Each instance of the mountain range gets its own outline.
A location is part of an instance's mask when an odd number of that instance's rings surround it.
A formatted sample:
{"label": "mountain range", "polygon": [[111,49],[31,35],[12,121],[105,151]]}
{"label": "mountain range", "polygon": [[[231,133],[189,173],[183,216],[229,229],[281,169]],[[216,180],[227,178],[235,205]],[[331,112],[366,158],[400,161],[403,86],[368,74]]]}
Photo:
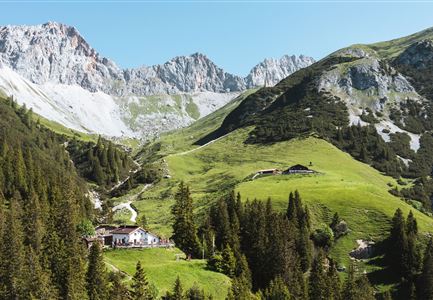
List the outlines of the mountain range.
{"label": "mountain range", "polygon": [[161,65],[145,66],[133,69],[122,69],[109,59],[102,56],[85,41],[76,28],[53,22],[34,26],[0,26],[0,87],[5,94],[14,96],[19,103],[24,103],[43,116],[76,130],[103,134],[109,136],[148,137],[169,130],[185,126],[222,106],[245,90],[265,85],[273,85],[294,72],[313,63],[315,59],[305,56],[290,56],[286,55],[279,59],[266,59],[252,69],[245,78],[225,72],[203,54],[197,53],[187,56],[179,56]]}

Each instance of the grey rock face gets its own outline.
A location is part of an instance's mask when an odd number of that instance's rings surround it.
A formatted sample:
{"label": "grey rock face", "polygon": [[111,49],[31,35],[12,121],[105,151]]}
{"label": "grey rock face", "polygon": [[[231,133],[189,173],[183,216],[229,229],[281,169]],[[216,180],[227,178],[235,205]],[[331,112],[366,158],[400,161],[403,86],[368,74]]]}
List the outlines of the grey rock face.
{"label": "grey rock face", "polygon": [[217,66],[203,54],[196,53],[190,56],[183,56],[177,57],[169,61],[162,65],[125,70],[125,78],[128,83],[128,87],[129,91],[135,94],[162,94],[160,93],[172,94],[182,92],[190,92],[205,91],[218,92],[241,91],[245,89],[245,86],[243,78],[227,73]]}
{"label": "grey rock face", "polygon": [[254,87],[266,85],[274,85],[291,74],[302,68],[304,68],[314,63],[315,61],[313,58],[302,55],[298,56],[292,55],[293,56],[285,55],[279,59],[266,59],[262,62],[257,65],[251,70],[249,75],[245,78],[247,87]]}
{"label": "grey rock face", "polygon": [[429,40],[424,40],[414,44],[409,47],[404,51],[396,58],[394,62],[398,65],[408,65],[413,67],[419,70],[427,68],[432,65],[433,59],[433,41]]}
{"label": "grey rock face", "polygon": [[358,46],[352,46],[350,47],[344,48],[335,52],[332,54],[330,54],[334,56],[345,57],[362,58],[366,58],[371,56],[371,53],[369,52],[373,50],[366,51],[368,50]]}
{"label": "grey rock face", "polygon": [[363,58],[351,63],[324,73],[320,78],[318,86],[319,90],[329,91],[331,90],[343,92],[347,98],[359,97],[359,92],[366,96],[377,96],[378,98],[388,97],[392,92],[405,93],[415,93],[414,89],[406,79],[405,77],[395,71],[392,67],[376,58]]}
{"label": "grey rock face", "polygon": [[75,28],[52,22],[42,25],[32,26],[10,26],[0,27],[0,60],[21,75],[35,83],[40,84],[47,82],[66,84],[70,85],[77,84],[90,91],[103,91],[109,93],[114,93],[112,81],[124,81],[122,72],[113,62],[106,58],[102,58],[81,36]]}
{"label": "grey rock face", "polygon": [[40,84],[50,82],[71,85],[78,85],[91,92],[100,91],[116,96],[136,95],[141,96],[159,94],[172,94],[196,92],[215,92],[242,91],[249,88],[263,85],[267,77],[270,84],[274,84],[301,68],[306,67],[315,61],[311,58],[304,56],[285,56],[278,60],[266,60],[255,67],[248,76],[244,78],[225,72],[205,56],[197,53],[190,56],[183,56],[177,57],[161,65],[122,70],[113,62],[97,53],[84,39],[75,28],[57,23],[50,22],[42,25],[30,26],[8,26],[0,27],[0,61],[33,83]]}

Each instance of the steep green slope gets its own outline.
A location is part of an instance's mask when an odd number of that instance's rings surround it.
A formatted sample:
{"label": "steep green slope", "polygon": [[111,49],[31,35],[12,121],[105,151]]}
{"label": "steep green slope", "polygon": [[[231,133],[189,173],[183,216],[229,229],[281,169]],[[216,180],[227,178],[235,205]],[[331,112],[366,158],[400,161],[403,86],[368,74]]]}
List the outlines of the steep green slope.
{"label": "steep green slope", "polygon": [[91,141],[92,142],[96,142],[97,140],[97,135],[94,135],[81,132],[68,128],[54,121],[49,120],[37,114],[34,114],[34,120],[38,122],[45,127],[58,134],[67,136],[73,138],[74,138],[87,142]]}
{"label": "steep green slope", "polygon": [[[169,289],[171,292],[175,279],[179,276],[185,288],[190,288],[195,282],[200,288],[204,289],[206,294],[211,294],[214,299],[225,299],[230,282],[229,278],[222,274],[206,270],[206,262],[202,260],[195,260],[187,261],[183,259],[184,255],[179,249],[145,249],[143,250],[123,250],[107,251],[104,255],[109,267],[114,266],[132,276],[134,275],[136,263],[140,261],[148,277],[148,280],[155,285],[158,290],[160,296],[164,295]],[[182,259],[176,261],[176,254]]]}
{"label": "steep green slope", "polygon": [[[235,188],[244,198],[266,200],[269,196],[278,210],[286,209],[289,192],[298,189],[312,211],[314,227],[329,220],[336,211],[348,222],[351,233],[339,241],[333,250],[336,257],[345,262],[348,258],[348,253],[356,244],[356,239],[370,239],[379,240],[383,238],[395,209],[400,207],[407,213],[412,207],[387,191],[392,187],[398,186],[394,179],[383,175],[371,167],[354,159],[324,140],[313,137],[275,143],[271,145],[244,144],[249,128],[235,131],[220,140],[191,152],[170,155],[165,158],[171,178],[163,181],[146,192],[139,201],[135,202],[136,207],[147,216],[153,228],[168,235],[170,231],[170,217],[168,213],[177,183],[182,180],[189,184],[199,213],[227,189]],[[318,174],[303,176],[274,176],[249,180],[258,170],[272,168],[283,169],[298,163],[306,165],[311,161]],[[415,213],[422,231],[433,231],[433,219],[416,211]]]}

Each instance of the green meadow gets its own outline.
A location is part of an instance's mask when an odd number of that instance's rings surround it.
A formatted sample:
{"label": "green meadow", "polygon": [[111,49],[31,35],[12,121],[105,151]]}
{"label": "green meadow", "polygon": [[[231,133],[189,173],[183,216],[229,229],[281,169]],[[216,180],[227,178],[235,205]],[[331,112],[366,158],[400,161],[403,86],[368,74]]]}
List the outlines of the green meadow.
{"label": "green meadow", "polygon": [[[175,248],[171,249],[154,248],[150,249],[134,250],[130,249],[126,250],[110,250],[105,252],[104,255],[109,268],[111,264],[131,276],[135,273],[136,262],[140,261],[147,275],[149,282],[157,288],[160,296],[171,290],[178,275],[185,289],[189,288],[195,283],[207,293],[212,295],[214,299],[225,299],[230,283],[230,279],[226,276],[222,274],[207,270],[205,260],[195,260],[188,261],[184,259],[185,255],[179,250]],[[175,256],[180,256],[179,261]]]}
{"label": "green meadow", "polygon": [[[326,141],[313,137],[288,141],[267,145],[244,144],[249,128],[238,130],[219,140],[195,151],[169,155],[164,158],[172,178],[163,180],[145,193],[134,203],[139,211],[146,214],[151,228],[167,236],[170,234],[170,218],[169,209],[173,202],[173,195],[179,182],[184,181],[190,186],[198,215],[222,194],[225,190],[234,189],[240,193],[243,199],[256,199],[265,201],[270,197],[275,208],[283,212],[286,208],[288,196],[291,191],[299,190],[304,201],[309,207],[312,217],[313,228],[329,222],[336,211],[348,224],[350,233],[338,241],[332,251],[333,255],[343,263],[347,263],[349,253],[356,245],[356,239],[363,239],[377,241],[384,238],[383,233],[389,229],[391,219],[398,206],[407,214],[412,208],[422,231],[433,231],[433,219],[415,210],[411,205],[392,195],[387,191],[394,187],[400,188],[394,178],[383,175],[373,168],[352,158],[349,154],[341,151]],[[318,173],[310,175],[279,175],[250,179],[260,169],[277,168],[283,170],[295,164],[310,165]]]}

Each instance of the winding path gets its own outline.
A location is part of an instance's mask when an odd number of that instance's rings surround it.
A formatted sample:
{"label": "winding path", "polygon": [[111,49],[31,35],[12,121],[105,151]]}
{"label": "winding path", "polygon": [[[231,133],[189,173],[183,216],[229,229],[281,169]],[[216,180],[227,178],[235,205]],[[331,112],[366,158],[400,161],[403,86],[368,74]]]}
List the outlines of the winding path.
{"label": "winding path", "polygon": [[131,195],[127,197],[127,201],[119,204],[113,207],[112,210],[114,212],[125,208],[131,212],[131,216],[130,221],[135,223],[137,218],[137,212],[131,205],[131,203],[137,199],[140,194],[141,194],[147,189],[153,185],[151,184],[145,184],[141,190],[138,193]]}
{"label": "winding path", "polygon": [[229,134],[225,134],[227,135],[224,135],[205,144],[196,148],[186,151],[174,154],[171,155],[175,156],[180,155],[185,155],[194,152],[203,148],[223,138],[227,136]]}
{"label": "winding path", "polygon": [[132,201],[127,201],[129,202],[119,204],[112,208],[112,212],[123,209],[125,208],[131,212],[131,216],[130,221],[136,223],[137,213],[131,206]]}
{"label": "winding path", "polygon": [[127,273],[117,268],[117,267],[110,263],[106,261],[105,260],[105,264],[112,268],[113,271],[118,272],[125,275],[128,280],[131,280],[132,278],[132,276],[131,276]]}

